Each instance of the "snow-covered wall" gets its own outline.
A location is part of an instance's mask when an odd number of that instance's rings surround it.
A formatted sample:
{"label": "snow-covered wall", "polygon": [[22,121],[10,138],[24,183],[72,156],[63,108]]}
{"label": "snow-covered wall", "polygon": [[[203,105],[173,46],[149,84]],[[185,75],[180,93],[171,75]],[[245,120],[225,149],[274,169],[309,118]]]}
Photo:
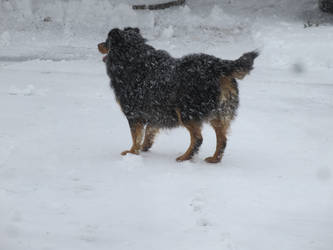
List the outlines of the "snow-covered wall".
{"label": "snow-covered wall", "polygon": [[286,18],[295,18],[299,17],[308,10],[313,10],[317,4],[317,0],[302,0],[298,1],[288,0],[219,0],[188,0],[186,6],[162,11],[135,11],[131,9],[131,4],[138,3],[157,3],[161,0],[125,0],[121,1],[111,0],[0,0],[0,29],[2,44],[8,43],[8,33],[37,31],[40,35],[55,39],[63,38],[68,39],[75,37],[91,37],[103,34],[112,27],[137,26],[153,34],[160,34],[166,28],[172,26],[175,32],[184,33],[200,29],[228,30],[230,32],[236,32],[261,17],[268,16],[275,18],[282,16]]}
{"label": "snow-covered wall", "polygon": [[[96,44],[104,39],[110,29],[116,27],[135,26],[140,28],[146,38],[156,46],[162,48],[168,46],[170,52],[178,55],[193,52],[201,52],[232,57],[242,52],[236,48],[245,47],[249,49],[258,48],[264,50],[261,58],[265,57],[265,62],[274,65],[288,65],[302,61],[309,65],[331,67],[333,63],[327,51],[333,50],[333,45],[327,43],[323,45],[323,36],[326,41],[333,39],[333,35],[329,26],[322,22],[323,15],[318,9],[318,0],[187,0],[185,6],[158,11],[136,11],[131,8],[131,4],[152,3],[158,3],[162,0],[126,0],[122,1],[112,0],[0,0],[0,57],[7,59],[17,54],[16,50],[19,49],[20,58],[80,58],[87,54],[86,48],[91,49],[91,54],[96,52]],[[54,49],[62,45],[62,56],[57,52],[50,52],[50,48]],[[314,26],[305,30],[303,26],[309,23]],[[188,48],[188,50],[173,50],[174,47]],[[312,40],[307,40],[310,35]],[[170,44],[173,40],[175,45]]]}

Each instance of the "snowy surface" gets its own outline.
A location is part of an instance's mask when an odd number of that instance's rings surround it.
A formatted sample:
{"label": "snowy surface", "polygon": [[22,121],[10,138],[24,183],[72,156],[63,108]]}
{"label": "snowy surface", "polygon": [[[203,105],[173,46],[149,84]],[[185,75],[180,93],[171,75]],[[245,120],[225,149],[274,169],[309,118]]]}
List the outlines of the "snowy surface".
{"label": "snowy surface", "polygon": [[[0,243],[0,250],[73,250],[77,249],[150,250],[329,250],[333,249],[333,54],[333,29],[330,17],[316,11],[316,1],[261,0],[189,1],[187,6],[161,12],[133,12],[127,4],[140,1],[75,1],[34,1],[12,0],[0,2]],[[203,128],[204,142],[199,153],[191,162],[177,163],[174,159],[185,151],[189,143],[189,136],[184,128],[162,131],[151,151],[137,156],[120,157],[120,152],[130,147],[131,140],[127,123],[110,89],[101,56],[96,49],[96,44],[104,39],[109,28],[128,25],[139,26],[144,34],[155,47],[165,49],[177,57],[194,52],[204,52],[228,59],[236,58],[244,52],[257,48],[263,53],[255,62],[255,70],[240,83],[240,106],[238,118],[233,122],[228,144],[222,163],[215,165],[206,164],[202,159],[214,153],[215,135],[208,125]],[[50,17],[52,22],[43,22],[44,17]],[[309,22],[316,25],[303,28]]]}

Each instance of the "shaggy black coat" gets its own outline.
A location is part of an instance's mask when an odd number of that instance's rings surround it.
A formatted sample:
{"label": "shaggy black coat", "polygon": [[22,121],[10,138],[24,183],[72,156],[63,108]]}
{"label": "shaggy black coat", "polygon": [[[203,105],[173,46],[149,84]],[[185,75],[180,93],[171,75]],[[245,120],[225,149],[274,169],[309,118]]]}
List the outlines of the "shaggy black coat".
{"label": "shaggy black coat", "polygon": [[[114,89],[115,95],[130,124],[138,122],[160,128],[170,128],[178,126],[180,121],[176,111],[180,112],[181,122],[185,124],[191,121],[205,121],[218,118],[231,120],[235,116],[238,105],[238,90],[237,83],[232,74],[239,72],[249,72],[252,68],[254,58],[258,55],[257,52],[251,52],[234,61],[228,60],[222,60],[214,56],[203,54],[194,54],[185,56],[181,58],[174,58],[166,51],[158,50],[147,44],[137,28],[127,28],[123,30],[117,29],[111,29],[104,45],[107,49],[108,53],[105,61],[108,74],[111,80],[110,86]],[[232,77],[231,83],[234,95],[229,95],[228,101],[222,98],[221,77]]]}

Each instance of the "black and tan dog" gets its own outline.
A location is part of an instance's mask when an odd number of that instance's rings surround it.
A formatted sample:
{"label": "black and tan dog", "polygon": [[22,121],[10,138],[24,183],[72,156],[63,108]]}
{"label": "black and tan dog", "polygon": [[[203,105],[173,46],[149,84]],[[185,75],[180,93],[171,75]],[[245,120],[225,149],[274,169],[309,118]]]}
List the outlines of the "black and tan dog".
{"label": "black and tan dog", "polygon": [[[226,135],[231,121],[235,117],[239,102],[238,95],[238,88],[236,79],[242,79],[252,70],[254,59],[258,56],[258,52],[250,52],[243,55],[237,60],[224,60],[205,54],[194,54],[185,56],[181,58],[173,58],[165,51],[156,49],[146,43],[138,28],[126,28],[122,30],[115,28],[110,31],[105,42],[99,44],[98,49],[103,54],[108,54],[102,59],[106,62],[107,73],[111,80],[110,84],[115,93],[116,98],[123,112],[128,120],[133,141],[132,149],[122,152],[122,156],[128,153],[137,154],[141,151],[148,151],[152,145],[155,136],[160,128],[172,128],[182,125],[189,131],[191,138],[190,146],[184,154],[177,158],[177,161],[189,160],[199,149],[202,142],[201,127],[203,122],[209,122],[215,130],[217,141],[214,155],[205,159],[208,163],[215,163],[221,160],[227,141]],[[143,143],[142,142],[144,128],[145,132]]]}

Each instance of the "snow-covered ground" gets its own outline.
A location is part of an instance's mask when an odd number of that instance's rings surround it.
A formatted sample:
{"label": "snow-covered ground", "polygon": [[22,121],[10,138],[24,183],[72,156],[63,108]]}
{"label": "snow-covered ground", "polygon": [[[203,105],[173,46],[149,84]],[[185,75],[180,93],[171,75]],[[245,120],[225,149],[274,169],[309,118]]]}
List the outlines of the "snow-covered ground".
{"label": "snow-covered ground", "polygon": [[[254,250],[333,250],[333,78],[333,29],[330,18],[316,11],[316,1],[260,0],[205,1],[191,0],[186,7],[160,12],[134,12],[127,6],[134,1],[73,1],[35,1],[12,0],[0,2],[0,235],[0,250],[88,250],[92,249],[133,250]],[[240,82],[240,107],[238,116],[232,125],[227,148],[222,163],[215,165],[204,163],[203,158],[212,154],[215,147],[215,136],[209,125],[203,128],[204,142],[199,153],[191,162],[177,163],[174,159],[184,152],[190,142],[187,131],[182,128],[161,132],[150,152],[135,156],[120,157],[120,151],[130,148],[131,140],[127,123],[109,88],[104,66],[95,45],[104,39],[109,27],[137,25],[155,47],[165,49],[177,57],[194,52],[204,52],[228,59],[236,58],[245,51],[259,48],[261,53],[250,76]],[[303,27],[308,21],[320,26]],[[51,17],[51,22],[41,21],[47,16]]]}

